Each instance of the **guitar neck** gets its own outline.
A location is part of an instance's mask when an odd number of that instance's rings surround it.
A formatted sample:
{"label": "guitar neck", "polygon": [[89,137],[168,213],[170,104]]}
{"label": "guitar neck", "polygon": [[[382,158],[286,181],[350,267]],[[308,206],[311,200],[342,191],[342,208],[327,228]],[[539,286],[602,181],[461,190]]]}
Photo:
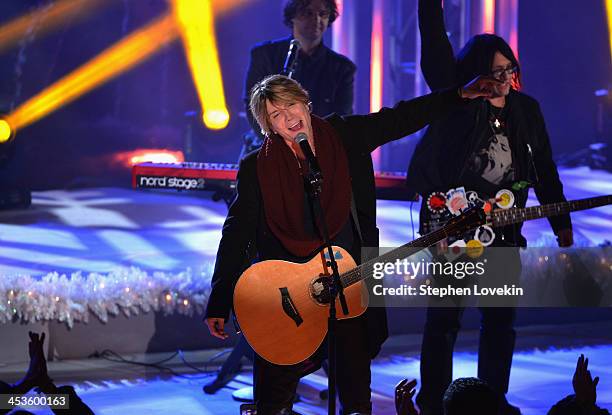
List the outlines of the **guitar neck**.
{"label": "guitar neck", "polygon": [[375,263],[391,263],[397,260],[406,258],[446,238],[450,235],[460,233],[464,230],[467,225],[459,221],[456,222],[451,220],[447,225],[437,230],[412,241],[375,258],[365,262],[357,267],[341,275],[340,277],[343,287],[347,287],[371,276]]}
{"label": "guitar neck", "polygon": [[570,212],[584,210],[602,206],[612,204],[612,195],[601,196],[583,199],[542,205],[524,208],[513,208],[505,210],[495,210],[491,215],[491,222],[494,227],[500,227],[508,225],[541,218],[562,215]]}

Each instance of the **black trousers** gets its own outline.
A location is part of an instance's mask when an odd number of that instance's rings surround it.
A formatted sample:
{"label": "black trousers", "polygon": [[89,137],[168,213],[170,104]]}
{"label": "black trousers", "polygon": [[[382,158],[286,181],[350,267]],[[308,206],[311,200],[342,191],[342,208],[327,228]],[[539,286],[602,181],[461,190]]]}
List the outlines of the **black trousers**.
{"label": "black trousers", "polygon": [[[443,396],[446,389],[452,381],[452,367],[454,346],[460,326],[460,319],[463,313],[463,308],[432,308],[427,310],[427,318],[421,350],[421,388],[417,397],[417,402],[422,411],[422,415],[439,415],[443,413],[442,404]],[[516,335],[514,330],[515,308],[480,308],[482,318],[481,323],[478,357],[478,377],[486,381],[496,391],[502,395],[508,392],[509,380]]]}
{"label": "black trousers", "polygon": [[[354,413],[371,415],[371,394],[370,383],[371,379],[369,351],[368,347],[365,320],[363,316],[346,320],[339,320],[337,326],[337,389],[342,415]],[[258,415],[265,415],[290,414],[296,389],[301,377],[318,369],[327,354],[327,341],[325,341],[319,350],[305,362],[296,365],[286,366],[276,365],[268,362],[256,355],[254,366],[254,392]]]}
{"label": "black trousers", "polygon": [[[464,307],[434,307],[435,302],[430,302],[427,314],[421,350],[420,372],[421,376],[421,387],[416,399],[423,415],[443,415],[443,394],[452,381],[453,350],[461,325],[460,321],[464,311]],[[509,381],[516,336],[514,325],[516,313],[516,307],[479,307],[481,315],[480,335],[478,353],[478,377],[488,382],[491,387],[502,396],[508,392]],[[520,256],[517,248],[497,248],[487,256],[489,268],[484,276],[491,279],[483,285],[498,286],[502,283],[519,283],[521,270]],[[515,301],[507,301],[513,305]]]}

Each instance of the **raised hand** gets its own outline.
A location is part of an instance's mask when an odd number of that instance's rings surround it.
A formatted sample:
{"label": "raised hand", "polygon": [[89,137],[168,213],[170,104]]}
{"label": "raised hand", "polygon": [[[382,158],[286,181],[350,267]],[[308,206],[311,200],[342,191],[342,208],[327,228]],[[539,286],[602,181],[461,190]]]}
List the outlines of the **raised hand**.
{"label": "raised hand", "polygon": [[484,76],[482,75],[475,78],[467,84],[460,88],[460,93],[462,98],[473,99],[481,97],[488,98],[492,98],[494,94],[493,88],[495,85],[499,85],[503,84],[503,82],[490,76]]}
{"label": "raised hand", "polygon": [[44,344],[45,334],[39,336],[38,333],[29,332],[30,341],[28,345],[28,349],[30,358],[30,364],[27,372],[21,380],[13,386],[10,393],[17,394],[25,394],[35,387],[47,384],[51,382],[48,376],[47,371],[46,361],[43,348]]}
{"label": "raised hand", "polygon": [[44,353],[44,347],[45,333],[40,334],[33,332],[29,332],[30,341],[28,344],[28,348],[30,359],[30,364],[24,380],[28,384],[34,386],[41,386],[49,381],[47,370],[46,359]]}
{"label": "raised hand", "polygon": [[599,382],[599,377],[592,378],[590,371],[588,369],[588,358],[585,359],[584,355],[582,353],[578,359],[574,375],[573,374],[572,384],[577,401],[587,406],[594,406],[596,402],[596,389]]}

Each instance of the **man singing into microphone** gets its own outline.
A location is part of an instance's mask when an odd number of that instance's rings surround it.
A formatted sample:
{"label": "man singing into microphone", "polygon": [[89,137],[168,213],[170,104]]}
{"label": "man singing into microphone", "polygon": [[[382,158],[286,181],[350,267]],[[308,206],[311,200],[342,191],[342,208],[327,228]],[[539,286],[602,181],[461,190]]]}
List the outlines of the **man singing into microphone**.
{"label": "man singing into microphone", "polygon": [[[353,96],[355,65],[348,58],[333,51],[323,43],[323,35],[338,16],[336,0],[287,0],[284,9],[284,24],[291,29],[291,36],[278,40],[262,42],[252,47],[250,63],[246,74],[244,96],[247,118],[252,129],[243,135],[244,143],[239,158],[260,147],[265,137],[250,111],[250,92],[255,84],[268,76],[276,74],[288,75],[299,82],[309,94],[313,114],[324,116],[333,113],[344,115],[353,114]],[[214,393],[229,382],[241,368],[240,360],[243,355],[252,356],[252,349],[241,338],[215,379],[204,387],[205,393]]]}
{"label": "man singing into microphone", "polygon": [[[496,80],[480,77],[463,87],[453,88],[399,103],[393,108],[385,108],[374,114],[342,117],[335,114],[323,119],[311,114],[309,95],[296,81],[281,75],[273,75],[257,83],[250,93],[250,109],[266,138],[261,149],[248,155],[241,161],[238,175],[237,196],[230,207],[224,226],[218,251],[206,315],[206,323],[212,335],[222,339],[228,338],[223,328],[232,308],[233,289],[248,255],[248,245],[255,244],[258,260],[276,259],[300,263],[313,256],[323,244],[309,195],[304,187],[304,174],[308,164],[300,147],[294,140],[299,135],[304,134],[321,170],[323,181],[320,199],[333,245],[344,247],[360,264],[360,248],[378,246],[373,168],[370,153],[380,145],[415,132],[434,120],[463,105],[466,99],[489,95]],[[383,308],[370,308],[360,317],[339,321],[337,325],[337,387],[343,414],[371,414],[370,383],[370,360],[375,357],[387,335]],[[255,399],[258,415],[290,414],[296,388],[300,378],[318,367],[327,348],[323,345],[307,362],[289,366],[275,365],[256,355],[254,366]],[[350,208],[353,199],[355,209]]]}

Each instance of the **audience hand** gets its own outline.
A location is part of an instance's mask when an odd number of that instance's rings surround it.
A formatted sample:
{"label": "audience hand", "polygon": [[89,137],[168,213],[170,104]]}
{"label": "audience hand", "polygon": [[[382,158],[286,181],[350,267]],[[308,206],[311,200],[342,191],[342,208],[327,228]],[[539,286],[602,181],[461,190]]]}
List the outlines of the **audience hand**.
{"label": "audience hand", "polygon": [[44,347],[45,333],[40,334],[32,332],[29,332],[30,341],[28,345],[30,360],[30,365],[24,379],[31,383],[34,386],[40,386],[49,382],[50,380],[47,371],[46,359],[44,352]]}
{"label": "audience hand", "polygon": [[23,379],[13,386],[11,393],[18,394],[24,394],[28,392],[34,387],[48,383],[50,380],[47,373],[46,361],[43,348],[45,336],[44,332],[40,337],[37,333],[29,332],[30,341],[28,347],[30,362],[28,370]]}
{"label": "audience hand", "polygon": [[419,414],[414,405],[412,399],[415,393],[415,389],[417,382],[414,378],[410,382],[407,379],[404,379],[396,385],[395,392],[395,404],[397,415],[417,415]]}
{"label": "audience hand", "polygon": [[572,383],[576,399],[579,403],[589,406],[594,406],[596,402],[596,389],[599,381],[599,377],[592,378],[590,371],[588,369],[588,358],[585,359],[584,355],[582,353],[578,359],[575,372],[573,376]]}

